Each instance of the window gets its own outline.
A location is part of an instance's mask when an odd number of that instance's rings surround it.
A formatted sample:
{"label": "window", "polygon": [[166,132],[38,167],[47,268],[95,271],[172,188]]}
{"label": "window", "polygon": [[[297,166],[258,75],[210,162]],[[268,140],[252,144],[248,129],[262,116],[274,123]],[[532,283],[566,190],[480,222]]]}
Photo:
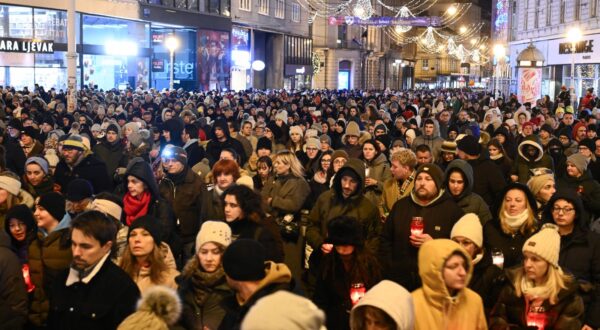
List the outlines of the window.
{"label": "window", "polygon": [[258,6],[259,4],[258,12],[259,14],[268,15],[269,15],[269,0],[258,0]]}
{"label": "window", "polygon": [[422,70],[424,71],[428,71],[429,69],[428,59],[423,59],[422,62]]}
{"label": "window", "polygon": [[581,5],[581,1],[579,0],[575,0],[575,7],[574,16],[574,20],[577,21],[580,19]]}
{"label": "window", "polygon": [[551,16],[552,6],[552,0],[546,0],[546,26],[550,26],[551,24],[551,20],[552,14]]}
{"label": "window", "polygon": [[560,0],[560,23],[565,23],[565,0]]}
{"label": "window", "polygon": [[450,60],[450,69],[452,72],[456,72],[457,68],[457,61],[455,60]]}
{"label": "window", "polygon": [[338,26],[338,33],[337,42],[338,48],[347,48],[347,25],[345,24]]}
{"label": "window", "polygon": [[537,29],[539,26],[539,18],[541,10],[540,8],[541,2],[540,0],[536,0],[535,14],[534,27],[535,28]]}
{"label": "window", "polygon": [[300,22],[300,15],[301,17],[300,10],[300,5],[296,3],[292,4],[292,13],[291,17],[292,21],[296,22]]}
{"label": "window", "polygon": [[597,0],[590,0],[590,18],[593,18],[597,16]]}
{"label": "window", "polygon": [[245,11],[251,11],[251,0],[239,0],[239,9]]}
{"label": "window", "polygon": [[278,18],[282,19],[285,18],[285,0],[274,0],[276,1],[275,12],[275,17]]}

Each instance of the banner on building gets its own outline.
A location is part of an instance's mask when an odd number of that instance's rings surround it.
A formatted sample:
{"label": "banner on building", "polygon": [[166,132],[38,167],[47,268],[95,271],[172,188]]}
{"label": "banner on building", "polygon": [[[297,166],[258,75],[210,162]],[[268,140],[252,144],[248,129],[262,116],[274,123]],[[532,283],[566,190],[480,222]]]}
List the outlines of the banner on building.
{"label": "banner on building", "polygon": [[197,36],[198,40],[197,63],[199,79],[198,80],[200,90],[225,90],[229,88],[230,84],[230,51],[229,47],[230,41],[230,32],[207,30],[198,30]]}
{"label": "banner on building", "polygon": [[391,17],[387,16],[377,17],[371,17],[367,19],[362,19],[355,16],[332,16],[328,18],[328,25],[358,25],[379,27],[390,26],[395,26],[399,25],[403,26],[426,27],[432,26],[433,27],[437,27],[441,26],[441,18],[437,16],[425,17],[422,16],[418,17]]}
{"label": "banner on building", "polygon": [[533,104],[541,97],[542,77],[542,68],[519,68],[518,97],[519,102],[522,103],[530,102]]}

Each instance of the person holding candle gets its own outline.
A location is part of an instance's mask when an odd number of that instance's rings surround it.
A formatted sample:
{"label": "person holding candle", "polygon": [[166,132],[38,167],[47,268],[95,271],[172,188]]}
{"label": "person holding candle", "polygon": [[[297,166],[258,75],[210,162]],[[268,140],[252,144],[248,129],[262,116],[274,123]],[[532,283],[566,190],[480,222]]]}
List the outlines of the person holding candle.
{"label": "person holding candle", "polygon": [[600,329],[600,236],[589,229],[582,217],[583,207],[580,199],[574,192],[562,191],[555,194],[550,200],[544,212],[544,218],[548,221],[555,223],[558,227],[561,243],[558,263],[564,271],[573,275],[580,285],[580,293],[583,299],[585,307],[584,324],[590,329]]}
{"label": "person holding candle", "polygon": [[470,255],[457,243],[447,239],[436,239],[425,242],[421,247],[418,254],[419,274],[423,283],[422,287],[412,292],[415,312],[415,330],[444,329],[457,329],[466,330],[473,329],[482,330],[487,328],[482,300],[479,295],[467,287],[472,276],[473,266]]}
{"label": "person holding candle", "polygon": [[343,329],[349,329],[349,311],[363,296],[365,292],[381,280],[381,270],[377,259],[371,249],[364,246],[364,240],[361,226],[354,218],[343,216],[332,219],[328,224],[327,237],[325,242],[333,245],[332,252],[324,255],[319,265],[313,302],[326,313],[327,326],[328,330]]}
{"label": "person holding candle", "polygon": [[536,216],[537,208],[537,204],[533,195],[529,189],[525,185],[516,182],[508,184],[502,194],[498,209],[495,213],[497,218],[485,224],[483,229],[484,237],[484,243],[487,250],[499,249],[502,253],[504,257],[503,268],[509,268],[522,262],[522,254],[519,252],[525,241],[538,229],[538,222]]}
{"label": "person holding candle", "polygon": [[545,224],[539,232],[528,239],[522,249],[524,257],[523,266],[506,271],[507,281],[501,292],[497,303],[490,317],[490,329],[524,328],[534,327],[539,330],[550,329],[582,329],[582,320],[584,312],[584,306],[583,301],[577,293],[579,285],[573,277],[564,273],[559,265],[559,256],[561,241],[557,226],[553,224]]}

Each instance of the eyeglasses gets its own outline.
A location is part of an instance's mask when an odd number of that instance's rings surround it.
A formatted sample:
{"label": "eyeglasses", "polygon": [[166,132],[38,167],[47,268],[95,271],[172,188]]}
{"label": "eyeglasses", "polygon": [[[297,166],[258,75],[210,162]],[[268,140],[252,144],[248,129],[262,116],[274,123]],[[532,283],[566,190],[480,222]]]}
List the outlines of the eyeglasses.
{"label": "eyeglasses", "polygon": [[307,147],[306,150],[309,151],[318,151],[318,148],[312,147]]}
{"label": "eyeglasses", "polygon": [[553,207],[552,210],[553,213],[558,213],[559,215],[562,211],[563,214],[567,214],[573,212],[574,210],[574,208],[570,208],[566,207],[565,208]]}

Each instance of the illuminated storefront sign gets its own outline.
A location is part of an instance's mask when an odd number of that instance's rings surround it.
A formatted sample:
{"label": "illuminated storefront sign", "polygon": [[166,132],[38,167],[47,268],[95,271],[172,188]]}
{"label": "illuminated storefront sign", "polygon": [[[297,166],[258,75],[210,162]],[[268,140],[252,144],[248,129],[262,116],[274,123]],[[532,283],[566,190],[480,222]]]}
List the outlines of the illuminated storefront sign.
{"label": "illuminated storefront sign", "polygon": [[41,53],[50,54],[54,53],[54,41],[44,40],[27,39],[13,38],[0,38],[0,51],[4,52],[25,53]]}

